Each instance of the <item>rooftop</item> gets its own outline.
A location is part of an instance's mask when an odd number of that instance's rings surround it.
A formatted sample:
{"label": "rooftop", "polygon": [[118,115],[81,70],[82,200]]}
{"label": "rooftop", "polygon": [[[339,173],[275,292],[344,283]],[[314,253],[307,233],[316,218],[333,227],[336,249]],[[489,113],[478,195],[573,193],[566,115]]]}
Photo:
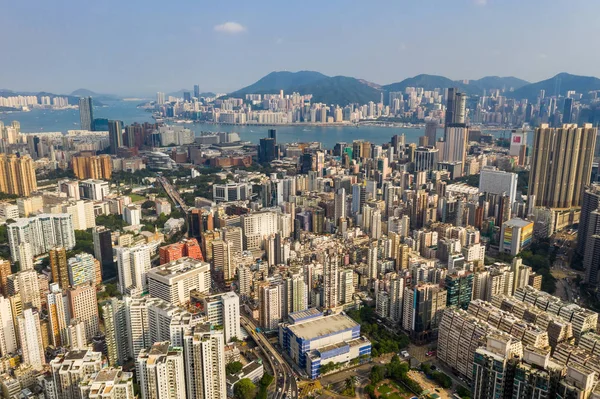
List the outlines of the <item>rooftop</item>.
{"label": "rooftop", "polygon": [[288,326],[291,332],[298,337],[306,340],[310,340],[321,337],[333,334],[359,326],[356,322],[349,317],[343,314],[335,314],[335,315],[319,317]]}

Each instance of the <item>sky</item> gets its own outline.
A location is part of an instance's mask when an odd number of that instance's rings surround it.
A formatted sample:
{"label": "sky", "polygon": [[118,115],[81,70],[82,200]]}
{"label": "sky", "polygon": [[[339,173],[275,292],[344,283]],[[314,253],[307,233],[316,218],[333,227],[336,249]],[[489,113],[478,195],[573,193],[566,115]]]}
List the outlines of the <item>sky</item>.
{"label": "sky", "polygon": [[96,92],[133,96],[149,96],[158,91],[169,92],[199,84],[202,91],[227,92],[249,85],[272,71],[315,70],[330,76],[346,75],[387,85],[421,73],[444,75],[452,79],[475,79],[490,75],[515,76],[532,82],[546,79],[560,72],[600,76],[600,53],[594,44],[600,33],[597,17],[600,13],[600,0],[421,0],[358,1],[351,0],[305,1],[108,0],[94,1],[68,0],[53,1],[43,0],[16,1],[2,0],[0,13],[1,45],[0,88],[18,91],[44,91],[66,94],[82,87]]}

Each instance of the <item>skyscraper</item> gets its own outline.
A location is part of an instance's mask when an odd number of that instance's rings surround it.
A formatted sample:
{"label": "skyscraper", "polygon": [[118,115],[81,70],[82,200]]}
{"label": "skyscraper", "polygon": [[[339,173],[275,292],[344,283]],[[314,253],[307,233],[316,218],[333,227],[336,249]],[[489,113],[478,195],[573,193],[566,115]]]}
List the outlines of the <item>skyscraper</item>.
{"label": "skyscraper", "polygon": [[277,134],[276,129],[269,129],[268,132],[268,138],[270,138],[274,140],[276,146],[277,144]]}
{"label": "skyscraper", "polygon": [[262,138],[259,142],[258,159],[259,163],[269,163],[277,158],[276,153],[276,143],[274,138]]}
{"label": "skyscraper", "polygon": [[563,115],[563,120],[562,118],[563,123],[571,123],[572,121],[572,113],[573,99],[571,98],[565,98],[564,100]]}
{"label": "skyscraper", "polygon": [[22,315],[17,318],[21,347],[23,363],[27,364],[32,366],[34,370],[42,370],[46,363],[40,325],[40,317],[38,311],[30,308],[24,310]]}
{"label": "skyscraper", "polygon": [[117,149],[123,146],[123,142],[122,125],[121,121],[115,120],[109,120],[108,123],[109,132],[110,154],[117,154]]}
{"label": "skyscraper", "polygon": [[0,192],[22,196],[29,196],[32,192],[37,190],[37,181],[35,172],[33,159],[28,155],[24,155],[19,157],[13,154],[0,154]]}
{"label": "skyscraper", "polygon": [[58,283],[59,287],[64,290],[68,289],[70,285],[69,278],[69,274],[65,248],[56,247],[58,248],[51,249],[49,252],[50,263],[53,282]]}
{"label": "skyscraper", "polygon": [[596,141],[597,129],[590,124],[586,124],[582,127],[572,124],[566,124],[559,128],[550,128],[548,124],[543,124],[535,130],[532,156],[531,169],[529,181],[529,195],[535,197],[535,206],[542,206],[552,208],[568,208],[581,206],[584,186],[590,183],[594,150]]}
{"label": "skyscraper", "polygon": [[98,303],[97,302],[95,286],[92,284],[83,284],[68,290],[67,293],[69,303],[70,315],[72,319],[78,319],[84,323],[85,327],[85,333],[87,342],[91,341],[94,336],[98,332],[99,324]]}
{"label": "skyscraper", "polygon": [[[580,256],[584,254],[588,237],[588,226],[591,213],[597,210],[600,203],[600,184],[592,184],[584,190],[579,224],[577,236],[577,245],[576,249]],[[595,230],[593,234],[597,234]]]}
{"label": "skyscraper", "polygon": [[437,140],[437,128],[438,124],[437,121],[431,120],[427,120],[426,122],[425,131],[425,135],[427,138],[427,145],[431,146],[435,146],[435,144]]}
{"label": "skyscraper", "polygon": [[142,398],[146,399],[157,398],[155,399],[168,398],[185,398],[186,386],[183,382],[185,378],[184,358],[182,348],[171,346],[170,342],[155,342],[151,348],[142,350],[136,360],[138,372],[138,380],[141,388]]}
{"label": "skyscraper", "polygon": [[447,95],[447,103],[445,121],[446,126],[453,124],[466,124],[466,94],[458,92],[458,88],[448,88]]}
{"label": "skyscraper", "polygon": [[336,253],[331,254],[326,254],[325,256],[323,268],[323,308],[335,308],[338,304],[338,277],[339,279],[338,267],[339,259]]}
{"label": "skyscraper", "polygon": [[50,324],[50,336],[52,344],[56,347],[65,346],[68,344],[67,324],[68,313],[65,307],[64,295],[63,290],[60,289],[57,283],[50,284],[50,292],[47,296],[48,316]]}
{"label": "skyscraper", "polygon": [[165,93],[163,92],[157,92],[157,96],[156,101],[158,105],[161,105],[165,103]]}
{"label": "skyscraper", "polygon": [[93,129],[93,123],[94,119],[93,114],[93,104],[92,97],[83,97],[79,99],[79,104],[80,122],[81,130],[85,130],[92,131]]}
{"label": "skyscraper", "polygon": [[194,97],[198,99],[200,98],[200,86],[196,84],[195,86],[194,84]]}
{"label": "skyscraper", "polygon": [[186,332],[184,336],[185,366],[185,384],[188,398],[219,399],[226,399],[227,395],[225,366],[224,343],[223,331],[213,329],[209,322],[207,324],[198,324],[192,329]]}
{"label": "skyscraper", "polygon": [[94,255],[96,259],[100,261],[102,269],[102,275],[106,278],[112,278],[115,274],[112,247],[111,231],[103,226],[97,226],[92,230],[94,249]]}

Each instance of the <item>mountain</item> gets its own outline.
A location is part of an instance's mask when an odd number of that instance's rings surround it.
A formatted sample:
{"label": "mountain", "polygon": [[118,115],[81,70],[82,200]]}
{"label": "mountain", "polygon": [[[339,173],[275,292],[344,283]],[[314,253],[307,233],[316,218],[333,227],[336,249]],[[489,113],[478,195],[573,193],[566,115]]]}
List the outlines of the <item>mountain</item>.
{"label": "mountain", "polygon": [[400,82],[390,84],[382,86],[382,89],[389,92],[395,91],[399,91],[403,92],[407,87],[422,87],[426,90],[432,90],[438,88],[443,89],[453,87],[457,87],[459,90],[468,94],[480,94],[480,89],[475,86],[467,85],[461,82],[457,82],[445,77],[436,75],[421,74],[414,77],[405,79]]}
{"label": "mountain", "polygon": [[120,100],[120,97],[112,94],[100,94],[84,88],[79,89],[74,91],[69,96],[80,97],[92,97],[94,101],[116,101]]}
{"label": "mountain", "polygon": [[329,77],[302,86],[290,87],[287,91],[294,91],[303,94],[313,94],[312,103],[320,102],[327,104],[338,104],[342,106],[352,103],[366,104],[370,101],[379,102],[381,97],[381,91],[368,85],[357,79],[351,77],[339,76]]}
{"label": "mountain", "polygon": [[501,89],[505,88],[507,91],[512,88],[515,90],[520,88],[526,85],[530,84],[530,82],[514,77],[487,76],[480,79],[470,81],[468,85],[478,86],[482,91],[484,90]]}
{"label": "mountain", "polygon": [[270,73],[253,84],[229,94],[232,97],[242,97],[246,94],[275,94],[282,90],[288,93],[295,92],[302,94],[313,94],[312,102],[321,102],[327,104],[338,104],[343,106],[352,103],[366,104],[370,101],[379,102],[381,92],[376,84],[350,77],[341,76],[329,77],[318,72],[310,71],[289,72],[288,71]]}
{"label": "mountain", "polygon": [[[46,92],[25,92],[15,91],[7,89],[0,89],[0,97],[23,96],[37,96],[38,100],[42,97],[46,96],[52,99],[56,97],[67,97],[69,105],[78,105],[79,101],[79,97],[71,95],[61,94],[57,94]],[[99,102],[95,102],[95,105],[101,106],[102,104]]]}
{"label": "mountain", "polygon": [[[303,86],[329,77],[318,72],[312,71],[300,71],[296,72],[282,71],[274,71],[265,76],[253,84],[231,93],[230,96],[237,97],[242,97],[246,94],[250,94],[254,93],[261,94],[271,94],[279,92],[280,90],[289,91],[293,87]],[[303,94],[311,94],[309,93],[300,93]]]}
{"label": "mountain", "polygon": [[586,93],[592,90],[600,90],[600,79],[593,77],[574,75],[562,72],[556,75],[552,78],[535,83],[528,84],[506,95],[513,98],[520,99],[526,98],[533,101],[537,98],[541,90],[545,90],[545,96],[566,95],[567,91],[573,90],[579,93]]}

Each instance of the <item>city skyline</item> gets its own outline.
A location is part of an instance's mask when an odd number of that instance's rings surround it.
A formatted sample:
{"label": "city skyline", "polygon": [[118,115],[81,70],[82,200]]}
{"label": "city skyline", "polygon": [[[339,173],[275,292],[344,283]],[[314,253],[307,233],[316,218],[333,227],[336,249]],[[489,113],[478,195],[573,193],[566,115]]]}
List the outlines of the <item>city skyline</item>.
{"label": "city skyline", "polygon": [[[489,75],[514,76],[531,81],[543,80],[562,71],[583,75],[594,75],[598,56],[589,51],[583,38],[595,36],[593,2],[580,2],[564,7],[554,7],[547,2],[535,1],[525,3],[476,0],[461,0],[451,5],[437,4],[414,6],[405,2],[377,2],[370,13],[365,13],[363,7],[334,4],[319,4],[319,13],[312,6],[288,4],[284,9],[272,3],[214,5],[207,9],[188,1],[170,10],[144,2],[135,18],[118,3],[111,2],[93,5],[39,3],[32,8],[18,4],[11,4],[4,8],[6,30],[17,29],[22,33],[6,44],[5,52],[20,61],[6,65],[6,80],[0,79],[0,87],[15,90],[41,90],[66,93],[83,87],[97,92],[124,95],[149,95],[157,91],[172,92],[198,83],[202,91],[228,92],[243,87],[271,71],[284,70],[316,70],[328,75],[352,76],[383,84],[395,82],[420,73],[443,75],[455,79],[474,79]],[[444,32],[449,21],[462,40],[448,41]],[[519,30],[489,29],[493,25],[502,26],[509,22]],[[169,73],[174,59],[183,59],[176,74]],[[571,20],[569,35],[556,28]],[[170,21],[178,21],[175,27],[169,27]],[[69,31],[59,27],[70,26]],[[541,35],[548,40],[539,41]]]}

